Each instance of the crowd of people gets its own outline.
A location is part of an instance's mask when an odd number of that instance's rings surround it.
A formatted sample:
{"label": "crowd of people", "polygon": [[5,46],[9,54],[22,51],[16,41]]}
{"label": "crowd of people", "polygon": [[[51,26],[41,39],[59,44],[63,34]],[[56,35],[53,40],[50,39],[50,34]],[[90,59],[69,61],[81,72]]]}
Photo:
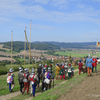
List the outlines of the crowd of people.
{"label": "crowd of people", "polygon": [[[61,63],[60,65],[58,62],[55,68],[55,75],[54,72],[52,69],[52,65],[51,63],[48,67],[46,63],[45,65],[39,64],[39,68],[38,66],[37,71],[33,68],[32,68],[30,73],[28,68],[23,69],[22,67],[19,67],[18,78],[19,83],[20,87],[20,91],[22,94],[22,96],[25,92],[26,89],[27,93],[28,95],[29,93],[29,89],[30,91],[30,97],[32,94],[34,98],[35,94],[36,88],[36,85],[38,90],[40,87],[40,83],[42,87],[42,90],[40,91],[45,92],[43,91],[47,90],[51,88],[51,82],[54,81],[54,76],[56,80],[62,80],[62,79],[66,80],[68,76],[68,79],[72,78],[74,75],[74,68],[73,68],[71,63],[67,64],[68,63]],[[80,60],[78,65],[79,67],[78,66],[79,71],[79,75],[81,75],[81,71],[86,72],[87,72],[88,76],[92,76],[91,72],[92,73],[95,67],[95,72],[97,72],[97,59],[95,57],[91,58],[90,54],[86,60],[85,67],[86,68],[83,68],[83,64],[81,60]],[[9,85],[9,91],[12,92],[13,92],[14,84],[14,78],[15,76],[13,72],[15,71],[11,68],[10,68],[9,72],[7,74],[7,82]]]}
{"label": "crowd of people", "polygon": [[72,78],[73,74],[74,76],[74,70],[73,72],[74,69],[71,64],[70,62],[69,65],[67,63],[63,64],[65,63],[61,64],[57,63],[56,67],[55,68],[56,73],[55,71],[56,76],[56,80],[57,80],[61,79],[62,81],[62,78],[65,80],[68,72],[68,79]]}
{"label": "crowd of people", "polygon": [[79,75],[80,75],[82,70],[84,72],[82,73],[87,72],[88,76],[92,76],[93,71],[94,73],[94,67],[95,69],[95,73],[97,73],[97,62],[98,62],[95,56],[93,57],[92,58],[89,54],[87,60],[86,58],[85,68],[83,68],[83,62],[82,64],[81,59],[78,65],[79,67],[78,66],[79,71]]}
{"label": "crowd of people", "polygon": [[[25,68],[24,71],[22,67],[19,67],[18,78],[19,83],[20,87],[20,91],[23,95],[26,89],[27,90],[27,94],[29,94],[29,87],[30,89],[30,97],[31,95],[35,96],[35,92],[36,88],[37,85],[39,90],[40,86],[40,80],[42,83],[41,82],[42,86],[42,92],[46,90],[51,88],[51,83],[53,78],[54,78],[52,74],[52,67],[51,63],[49,67],[48,68],[46,64],[45,66],[40,64],[39,63],[39,68],[37,68],[37,73],[36,73],[34,68],[33,67],[30,73],[28,68]],[[9,85],[9,91],[12,92],[13,92],[14,84],[14,78],[15,76],[13,72],[15,71],[11,68],[10,68],[9,72],[7,74],[7,82]]]}

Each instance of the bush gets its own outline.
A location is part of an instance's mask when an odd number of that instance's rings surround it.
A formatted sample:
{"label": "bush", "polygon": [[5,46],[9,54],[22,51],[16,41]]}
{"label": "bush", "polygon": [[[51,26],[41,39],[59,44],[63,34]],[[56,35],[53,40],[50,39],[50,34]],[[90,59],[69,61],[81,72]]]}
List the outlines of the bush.
{"label": "bush", "polygon": [[0,66],[0,75],[7,74],[7,70],[9,70],[4,66]]}
{"label": "bush", "polygon": [[[6,66],[0,66],[0,75],[7,74],[8,70],[9,72],[10,67]],[[14,66],[12,67],[14,71],[18,71],[20,66]]]}
{"label": "bush", "polygon": [[19,71],[19,66],[13,66],[13,70],[15,71]]}

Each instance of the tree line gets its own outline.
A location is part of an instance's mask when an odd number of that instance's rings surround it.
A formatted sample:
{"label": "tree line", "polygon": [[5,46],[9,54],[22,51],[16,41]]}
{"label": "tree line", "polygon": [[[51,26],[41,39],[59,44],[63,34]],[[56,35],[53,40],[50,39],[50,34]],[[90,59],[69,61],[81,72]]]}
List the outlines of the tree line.
{"label": "tree line", "polygon": [[[61,49],[59,47],[52,44],[46,43],[31,43],[31,49],[35,49],[34,48],[38,50],[48,50]],[[18,52],[20,52],[20,50],[24,50],[24,44],[26,43],[19,41],[15,42],[13,42],[13,51]],[[11,49],[11,42],[5,42],[3,46],[3,48],[6,48]],[[28,50],[29,49],[27,43],[26,44],[26,50]]]}

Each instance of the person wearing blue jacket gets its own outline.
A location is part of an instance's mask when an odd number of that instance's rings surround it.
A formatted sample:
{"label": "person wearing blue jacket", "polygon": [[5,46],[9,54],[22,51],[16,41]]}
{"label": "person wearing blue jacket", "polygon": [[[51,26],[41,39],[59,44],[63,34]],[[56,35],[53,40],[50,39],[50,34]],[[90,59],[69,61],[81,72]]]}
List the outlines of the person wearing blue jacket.
{"label": "person wearing blue jacket", "polygon": [[92,63],[96,62],[94,61],[93,61],[90,55],[89,55],[87,59],[86,60],[86,64],[85,65],[87,68],[88,75],[89,77],[89,73],[90,71],[90,76],[92,76],[91,72],[92,74]]}

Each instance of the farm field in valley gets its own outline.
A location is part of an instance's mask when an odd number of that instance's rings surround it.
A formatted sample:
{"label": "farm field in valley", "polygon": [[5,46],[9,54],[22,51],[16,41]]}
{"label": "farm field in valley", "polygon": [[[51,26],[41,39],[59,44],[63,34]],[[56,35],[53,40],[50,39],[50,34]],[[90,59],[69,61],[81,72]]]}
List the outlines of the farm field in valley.
{"label": "farm field in valley", "polygon": [[[5,60],[11,61],[11,58],[5,57],[0,57],[0,61]],[[14,61],[16,60],[12,58],[13,62]]]}
{"label": "farm field in valley", "polygon": [[99,58],[100,54],[100,51],[98,51],[96,55],[94,55],[92,54],[93,50],[83,50],[79,49],[81,50],[76,50],[68,51],[62,52],[64,51],[59,52],[55,52],[55,54],[63,55],[66,56],[70,56],[71,54],[71,57],[84,57],[88,56],[89,53],[91,56],[98,56]]}

